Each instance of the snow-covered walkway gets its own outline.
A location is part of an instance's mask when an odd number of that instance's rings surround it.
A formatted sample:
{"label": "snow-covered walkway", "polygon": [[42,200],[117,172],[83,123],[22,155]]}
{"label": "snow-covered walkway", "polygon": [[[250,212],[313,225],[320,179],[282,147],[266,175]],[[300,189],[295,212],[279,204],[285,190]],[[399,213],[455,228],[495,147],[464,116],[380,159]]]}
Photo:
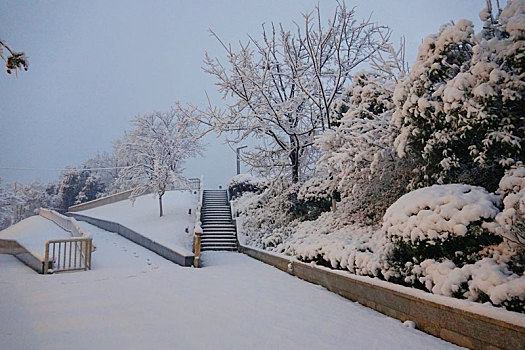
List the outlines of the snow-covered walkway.
{"label": "snow-covered walkway", "polygon": [[305,282],[241,254],[221,252],[207,252],[203,254],[205,267],[201,269],[185,268],[172,263],[118,235],[101,230],[86,223],[79,224],[92,233],[98,249],[93,255],[93,271],[40,276],[9,255],[0,255],[0,349],[53,349],[58,348],[93,349],[100,348],[139,349],[366,349],[432,349],[455,348],[451,344],[404,326],[400,322],[349,301],[322,288]]}

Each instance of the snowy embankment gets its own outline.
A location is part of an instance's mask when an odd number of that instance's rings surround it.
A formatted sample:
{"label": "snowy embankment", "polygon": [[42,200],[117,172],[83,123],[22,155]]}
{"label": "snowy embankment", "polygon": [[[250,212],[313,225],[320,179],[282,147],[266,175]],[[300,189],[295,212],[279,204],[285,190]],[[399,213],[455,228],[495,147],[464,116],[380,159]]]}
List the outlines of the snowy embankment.
{"label": "snowy embankment", "polygon": [[[159,217],[158,198],[150,194],[138,197],[135,201],[125,200],[95,208],[76,212],[76,213],[100,219],[116,222],[162,245],[173,249],[182,253],[191,254],[193,228],[195,221],[195,209],[198,201],[198,197],[189,191],[167,191],[163,197],[163,203],[164,213],[163,217]],[[188,213],[191,208],[191,214]]]}
{"label": "snowy embankment", "polygon": [[400,322],[340,297],[320,287],[305,282],[241,254],[207,252],[203,253],[204,269],[191,269],[180,267],[117,235],[82,222],[80,226],[91,233],[98,249],[93,254],[93,267],[92,271],[43,276],[37,274],[10,256],[0,255],[0,283],[2,294],[0,301],[0,348],[41,349],[62,348],[91,349],[95,348],[162,349],[389,349],[435,349],[456,348],[455,346],[416,330],[405,327]]}

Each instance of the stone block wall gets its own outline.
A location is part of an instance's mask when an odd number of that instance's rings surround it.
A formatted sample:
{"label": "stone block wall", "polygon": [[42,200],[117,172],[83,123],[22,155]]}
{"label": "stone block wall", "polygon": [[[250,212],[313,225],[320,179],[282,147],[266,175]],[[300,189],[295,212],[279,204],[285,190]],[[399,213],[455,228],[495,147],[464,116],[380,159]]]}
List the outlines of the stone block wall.
{"label": "stone block wall", "polygon": [[[482,312],[469,311],[466,307],[459,307],[467,302],[435,295],[411,288],[394,285],[384,281],[350,274],[343,271],[335,271],[312,264],[304,263],[290,257],[244,246],[240,246],[240,251],[250,256],[280,269],[309,282],[320,285],[348,299],[359,303],[403,322],[407,320],[414,321],[420,330],[458,345],[473,349],[525,349],[525,316],[502,310],[493,310],[499,317],[492,317]],[[437,299],[442,300],[453,299],[451,303],[439,303]],[[458,307],[450,306],[457,303]]]}

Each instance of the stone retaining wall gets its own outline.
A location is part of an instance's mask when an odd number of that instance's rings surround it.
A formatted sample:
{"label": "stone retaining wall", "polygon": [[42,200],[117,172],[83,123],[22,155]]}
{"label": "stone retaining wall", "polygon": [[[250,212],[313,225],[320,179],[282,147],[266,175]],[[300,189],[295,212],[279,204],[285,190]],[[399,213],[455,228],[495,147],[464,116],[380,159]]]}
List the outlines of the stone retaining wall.
{"label": "stone retaining wall", "polygon": [[122,201],[127,199],[131,196],[132,190],[129,190],[112,195],[93,200],[88,202],[72,206],[68,208],[68,212],[76,212],[90,209],[117,202]]}
{"label": "stone retaining wall", "polygon": [[186,255],[173,250],[158,243],[118,223],[106,220],[91,217],[76,213],[67,213],[66,215],[73,217],[77,220],[84,221],[110,232],[116,233],[124,237],[141,246],[142,246],[171,261],[182,266],[192,266],[194,257],[194,254]]}
{"label": "stone retaining wall", "polygon": [[[525,349],[525,316],[503,310],[495,310],[488,308],[491,312],[477,312],[468,310],[468,303],[464,301],[431,294],[411,288],[396,285],[383,281],[366,277],[353,275],[343,271],[336,271],[315,265],[301,262],[293,258],[279,254],[275,254],[241,245],[240,251],[250,256],[280,269],[309,282],[320,285],[346,298],[364,305],[384,314],[402,321],[410,320],[415,322],[418,329],[435,336],[464,347],[475,349]],[[481,305],[474,305],[474,309],[485,308]]]}

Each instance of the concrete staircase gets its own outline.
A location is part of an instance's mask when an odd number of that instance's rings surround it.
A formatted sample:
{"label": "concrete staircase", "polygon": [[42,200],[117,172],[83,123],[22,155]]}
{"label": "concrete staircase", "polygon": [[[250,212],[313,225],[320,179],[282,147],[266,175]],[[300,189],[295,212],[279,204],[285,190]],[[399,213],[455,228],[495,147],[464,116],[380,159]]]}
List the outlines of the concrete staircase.
{"label": "concrete staircase", "polygon": [[201,220],[203,232],[201,238],[201,251],[218,250],[222,250],[233,251],[237,250],[236,227],[232,220],[230,204],[229,204],[226,190],[204,190],[203,195],[203,201],[201,213]]}

